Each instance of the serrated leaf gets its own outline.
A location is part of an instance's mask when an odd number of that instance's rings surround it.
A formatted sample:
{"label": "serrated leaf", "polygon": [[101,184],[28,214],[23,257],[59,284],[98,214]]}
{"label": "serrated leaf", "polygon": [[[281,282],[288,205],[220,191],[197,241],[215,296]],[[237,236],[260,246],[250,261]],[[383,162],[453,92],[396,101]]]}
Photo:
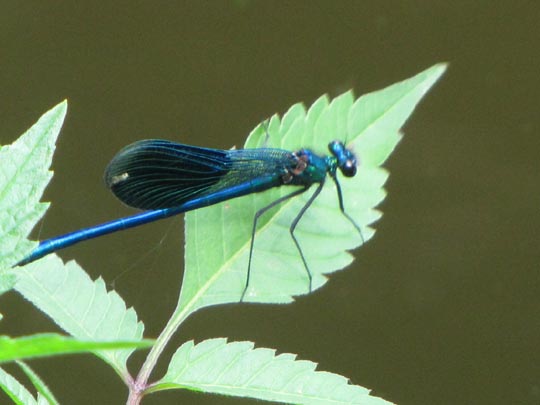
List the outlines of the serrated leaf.
{"label": "serrated leaf", "polygon": [[[128,309],[120,296],[114,291],[107,292],[104,281],[100,278],[93,282],[80,266],[74,260],[65,264],[56,255],[52,254],[38,261],[27,265],[17,270],[18,279],[15,289],[55,321],[60,327],[71,335],[79,339],[90,340],[118,340],[141,341],[144,327],[142,323],[138,321],[136,313],[132,308]],[[126,360],[135,349],[121,349],[93,352],[109,363],[123,378],[127,376]]]}
{"label": "serrated leaf", "polygon": [[294,354],[276,354],[274,350],[265,348],[255,348],[252,342],[239,342],[227,343],[226,339],[219,338],[204,341],[196,345],[191,341],[184,344],[178,349],[171,360],[167,373],[152,390],[183,388],[224,395],[231,395],[285,403],[318,405],[339,404],[381,405],[390,403],[382,399],[369,395],[369,389],[349,384],[346,378],[332,373],[316,371],[316,364],[310,361],[298,360]]}
{"label": "serrated leaf", "polygon": [[4,370],[0,368],[0,387],[10,398],[15,404],[26,405],[33,405],[37,404],[36,399],[32,395],[21,383],[8,373]]}
{"label": "serrated leaf", "polygon": [[[358,174],[353,178],[340,179],[346,211],[361,228],[364,241],[369,240],[375,231],[369,226],[382,216],[375,208],[385,197],[383,186],[388,176],[387,171],[379,167],[393,150],[401,137],[399,130],[422,97],[443,73],[447,66],[440,64],[404,81],[361,97],[355,101],[350,91],[330,101],[326,95],[318,99],[307,111],[301,104],[294,105],[284,116],[283,120],[273,115],[268,125],[268,138],[263,124],[252,130],[245,147],[275,147],[293,151],[306,147],[326,156],[328,142],[335,139],[346,140],[354,150],[359,160]],[[239,301],[245,285],[252,223],[255,213],[281,196],[291,192],[291,188],[282,187],[235,199],[217,205],[187,213],[185,217],[186,246],[185,251],[185,269],[179,308],[182,318],[201,307]],[[298,252],[291,240],[288,230],[293,218],[298,214],[314,190],[310,190],[299,197],[289,200],[261,216],[256,236],[250,284],[245,301],[272,303],[290,302],[293,296],[308,293],[308,280]],[[313,276],[313,290],[327,283],[325,275],[349,265],[354,258],[348,251],[359,246],[363,241],[351,224],[340,212],[333,182],[327,181],[321,194],[299,222],[296,232]]]}
{"label": "serrated leaf", "polygon": [[44,382],[28,365],[23,362],[19,361],[17,363],[22,370],[32,383],[32,384],[36,389],[38,393],[37,401],[38,405],[42,404],[53,405],[58,405],[59,403],[49,388]]}
{"label": "serrated leaf", "polygon": [[125,341],[127,340],[113,341],[82,340],[56,334],[37,334],[33,335],[14,338],[6,336],[0,336],[0,363],[9,361],[40,357],[64,354],[71,354],[88,352],[92,352],[98,350],[105,350],[148,347],[152,345],[154,341],[148,340]]}
{"label": "serrated leaf", "polygon": [[52,175],[49,169],[55,147],[55,143],[60,131],[67,109],[67,101],[63,101],[42,116],[34,125],[12,144],[0,148],[0,214],[0,270],[9,268],[27,255],[38,244],[25,239],[48,207],[48,203],[40,203],[39,201]]}

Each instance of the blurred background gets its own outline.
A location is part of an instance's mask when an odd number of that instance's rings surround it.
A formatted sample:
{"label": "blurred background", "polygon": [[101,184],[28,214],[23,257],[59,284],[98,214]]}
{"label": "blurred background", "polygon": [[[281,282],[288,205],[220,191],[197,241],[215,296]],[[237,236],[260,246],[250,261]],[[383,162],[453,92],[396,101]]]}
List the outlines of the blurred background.
{"label": "blurred background", "polygon": [[[319,369],[340,374],[388,400],[402,404],[540,404],[540,283],[538,239],[540,197],[538,100],[540,63],[538,50],[540,6],[534,1],[495,2],[399,1],[222,1],[209,2],[125,1],[106,2],[0,1],[0,144],[11,143],[49,109],[67,97],[70,106],[53,163],[55,175],[43,199],[53,203],[34,236],[41,239],[133,213],[117,201],[103,184],[102,173],[110,158],[125,144],[144,138],[160,137],[197,145],[221,148],[242,145],[251,128],[275,112],[284,113],[293,102],[310,104],[322,94],[337,95],[352,87],[358,96],[409,77],[438,62],[450,61],[450,69],[422,102],[404,128],[406,136],[386,164],[391,173],[375,238],[356,252],[354,265],[334,275],[323,289],[288,306],[234,305],[208,308],[193,315],[174,338],[167,356],[185,340],[218,337],[249,341],[319,363]],[[75,259],[95,278],[101,276],[136,310],[146,326],[146,337],[156,337],[174,308],[182,279],[183,223],[180,217],[88,242],[61,252],[63,259]],[[105,364],[90,355],[31,361],[63,404],[125,403],[127,390]],[[14,292],[0,296],[0,333],[15,336],[58,329]],[[144,404],[253,404],[261,402],[178,391],[147,396]],[[137,370],[145,354],[133,358],[131,370]]]}

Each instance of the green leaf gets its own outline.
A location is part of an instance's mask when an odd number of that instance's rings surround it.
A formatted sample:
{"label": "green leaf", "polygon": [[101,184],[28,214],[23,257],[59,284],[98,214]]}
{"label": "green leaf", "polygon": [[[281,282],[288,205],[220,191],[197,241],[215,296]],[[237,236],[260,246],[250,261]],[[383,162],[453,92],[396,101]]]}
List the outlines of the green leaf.
{"label": "green leaf", "polygon": [[45,114],[27,131],[14,143],[0,148],[0,214],[0,270],[9,268],[27,255],[38,244],[25,240],[31,230],[47,209],[48,204],[39,202],[40,198],[52,175],[49,169],[55,147],[55,143],[62,125],[67,109],[67,101],[63,101]]}
{"label": "green leaf", "polygon": [[21,361],[17,362],[17,363],[32,383],[36,389],[38,393],[38,404],[58,405],[59,403],[51,391],[48,387],[43,381],[28,365]]}
{"label": "green leaf", "polygon": [[[141,341],[144,327],[142,323],[137,320],[137,315],[132,308],[126,310],[126,305],[119,295],[113,291],[108,292],[102,279],[92,280],[74,260],[65,264],[54,253],[36,262],[31,263],[17,270],[18,279],[15,289],[50,317],[64,330],[76,338],[83,340],[110,341],[116,340]],[[109,363],[124,379],[128,374],[126,364],[127,359],[134,349],[119,349],[93,352]]]}
{"label": "green leaf", "polygon": [[[355,101],[350,91],[330,101],[327,96],[320,97],[307,111],[302,104],[295,104],[281,119],[275,114],[268,124],[268,138],[263,124],[254,129],[246,142],[245,147],[275,147],[294,151],[306,146],[319,154],[328,155],[327,144],[334,139],[345,140],[354,150],[359,161],[358,174],[352,178],[340,178],[346,211],[361,228],[364,241],[368,241],[375,233],[371,226],[382,214],[374,208],[386,197],[383,186],[388,176],[387,171],[379,167],[393,150],[401,138],[400,129],[419,101],[445,70],[445,64],[439,64],[409,79],[376,92],[365,95]],[[291,191],[291,187],[282,187],[236,199],[217,205],[187,213],[185,217],[185,270],[179,305],[180,319],[202,307],[239,301],[245,285],[253,217],[258,210]],[[255,239],[251,278],[245,301],[272,303],[289,303],[293,296],[308,293],[308,281],[306,273],[288,230],[293,218],[297,215],[315,188],[274,208],[261,217]],[[321,194],[299,222],[296,233],[313,275],[313,290],[318,289],[327,282],[327,274],[343,268],[352,262],[353,258],[349,251],[361,245],[363,240],[351,224],[340,212],[334,182],[327,181]]]}
{"label": "green leaf", "polygon": [[32,395],[23,385],[7,372],[0,368],[0,386],[5,393],[9,396],[13,403],[23,405],[37,405],[36,399]]}
{"label": "green leaf", "polygon": [[276,354],[274,350],[263,348],[254,349],[253,342],[239,342],[227,343],[224,338],[205,340],[195,346],[192,340],[183,344],[174,354],[166,374],[152,389],[152,391],[183,388],[217,394],[238,396],[285,403],[304,404],[351,404],[376,405],[389,404],[389,402],[369,395],[369,390],[362,387],[349,384],[347,379],[336,374],[315,370],[316,364],[309,361],[297,360],[294,354]]}
{"label": "green leaf", "polygon": [[52,402],[48,399],[50,398],[45,397],[38,392],[37,400],[37,404],[40,405],[54,405],[58,403],[56,402]]}
{"label": "green leaf", "polygon": [[11,272],[6,272],[4,273],[0,272],[0,295],[12,289],[16,283],[16,275]]}
{"label": "green leaf", "polygon": [[55,405],[58,403],[56,402],[50,401],[49,398],[43,396],[42,394],[38,392],[37,399],[37,404],[40,405]]}
{"label": "green leaf", "polygon": [[131,341],[123,340],[109,341],[81,340],[56,334],[37,334],[35,335],[13,338],[6,336],[0,336],[0,363],[10,361],[31,358],[55,355],[80,353],[103,350],[150,347],[154,342],[150,340],[139,340]]}

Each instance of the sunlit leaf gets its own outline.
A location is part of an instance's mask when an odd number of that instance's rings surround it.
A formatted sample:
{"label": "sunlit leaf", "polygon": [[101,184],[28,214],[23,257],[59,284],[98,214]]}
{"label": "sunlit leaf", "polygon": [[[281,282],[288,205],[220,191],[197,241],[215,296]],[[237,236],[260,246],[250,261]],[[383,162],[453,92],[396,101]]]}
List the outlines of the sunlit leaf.
{"label": "sunlit leaf", "polygon": [[37,403],[36,399],[32,395],[20,382],[4,370],[0,368],[0,387],[8,396],[12,400],[14,404],[21,405],[36,405]]}
{"label": "sunlit leaf", "polygon": [[56,334],[38,334],[28,336],[14,338],[6,336],[0,336],[0,363],[9,361],[48,356],[66,354],[82,353],[101,350],[150,347],[154,341],[147,340],[125,341],[107,341],[81,340]]}
{"label": "sunlit leaf", "polygon": [[[115,292],[106,290],[105,284],[101,278],[93,281],[76,262],[72,261],[65,264],[54,254],[45,257],[39,261],[31,263],[17,270],[18,280],[15,288],[27,299],[50,317],[64,330],[76,338],[86,340],[118,340],[141,341],[144,327],[142,323],[138,321],[136,313],[132,308],[128,309],[120,296]],[[126,360],[134,349],[98,350],[94,352],[105,360],[123,377],[127,376]]]}
{"label": "sunlit leaf", "polygon": [[[401,139],[400,129],[422,97],[444,72],[446,65],[440,64],[402,82],[363,96],[356,100],[350,91],[332,100],[325,96],[318,98],[307,111],[302,104],[295,104],[283,117],[273,116],[267,125],[260,125],[250,134],[245,147],[275,147],[293,151],[306,147],[322,155],[328,155],[327,144],[334,139],[343,140],[354,150],[359,161],[358,174],[352,178],[344,178],[338,175],[343,192],[346,211],[361,228],[364,242],[370,239],[374,232],[372,225],[382,214],[374,208],[386,197],[383,186],[388,176],[387,171],[380,167]],[[186,214],[185,270],[179,308],[183,317],[201,307],[239,301],[245,285],[253,217],[258,210],[291,191],[291,187],[284,186],[233,200]],[[309,191],[274,208],[261,217],[256,235],[251,278],[245,301],[272,303],[290,302],[294,295],[309,293],[307,274],[289,234],[290,225],[313,191],[314,187]],[[328,179],[321,194],[299,223],[296,233],[313,275],[313,290],[318,289],[327,282],[327,274],[343,268],[352,262],[353,256],[348,252],[362,244],[362,238],[351,224],[340,212],[334,183]]]}
{"label": "sunlit leaf", "polygon": [[276,355],[275,351],[267,348],[255,348],[252,342],[239,342],[227,343],[225,339],[219,338],[204,341],[196,345],[191,341],[186,343],[179,348],[171,360],[167,373],[153,389],[167,389],[182,388],[224,395],[232,395],[286,403],[319,405],[336,404],[382,405],[391,403],[370,395],[370,391],[362,387],[350,384],[346,378],[332,373],[316,371],[316,364],[309,361],[297,360],[295,355],[291,354]]}
{"label": "sunlit leaf", "polygon": [[22,259],[38,244],[25,239],[48,207],[48,203],[39,203],[40,198],[52,175],[49,169],[55,147],[55,143],[60,131],[67,109],[67,102],[64,101],[46,113],[27,131],[12,144],[0,147],[0,270],[8,268]]}

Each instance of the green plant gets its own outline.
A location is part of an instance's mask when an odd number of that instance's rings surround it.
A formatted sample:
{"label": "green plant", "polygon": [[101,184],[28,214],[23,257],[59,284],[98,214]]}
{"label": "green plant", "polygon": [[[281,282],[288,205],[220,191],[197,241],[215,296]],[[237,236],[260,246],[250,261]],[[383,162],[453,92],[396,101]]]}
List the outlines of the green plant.
{"label": "green plant", "polygon": [[[382,404],[388,402],[369,395],[368,389],[349,384],[345,377],[315,370],[316,363],[297,360],[293,354],[276,355],[274,350],[254,347],[252,342],[228,342],[222,338],[206,340],[197,344],[191,341],[178,348],[162,378],[149,384],[150,376],[165,346],[186,318],[202,307],[238,302],[244,286],[252,218],[256,210],[288,192],[278,188],[187,213],[185,217],[186,240],[184,278],[176,310],[153,346],[136,378],[131,375],[126,364],[135,347],[150,344],[143,340],[143,325],[133,309],[128,309],[116,291],[108,292],[102,279],[92,280],[76,262],[63,263],[54,253],[24,267],[10,268],[35,248],[35,243],[25,239],[48,205],[38,202],[51,176],[49,170],[54,146],[68,106],[63,102],[44,115],[33,127],[16,142],[0,150],[0,162],[4,175],[0,180],[0,287],[3,292],[13,288],[44,312],[72,337],[42,335],[4,340],[4,347],[12,347],[11,355],[2,360],[2,340],[0,340],[0,361],[86,350],[97,355],[114,369],[130,390],[129,404],[137,404],[147,394],[163,390],[184,388],[218,394],[250,397],[287,403],[318,404]],[[309,259],[310,269],[313,273],[313,291],[327,282],[327,274],[343,268],[353,260],[349,251],[372,237],[374,230],[369,226],[382,215],[374,208],[385,196],[383,186],[389,174],[380,167],[400,140],[400,128],[423,96],[444,72],[446,66],[441,63],[409,79],[355,100],[350,91],[330,101],[327,96],[320,97],[307,111],[302,104],[294,104],[281,119],[276,115],[271,118],[266,129],[260,124],[247,139],[245,147],[265,146],[294,150],[304,146],[324,154],[327,143],[334,139],[345,140],[355,150],[360,162],[357,176],[341,181],[346,211],[362,229],[363,241],[359,234],[351,237],[351,224],[342,216],[337,203],[335,186],[328,181],[322,193],[300,222],[297,235]],[[310,195],[311,191],[274,208],[263,216],[257,230],[252,278],[245,302],[284,303],[293,301],[293,296],[307,293],[306,275],[293,244],[288,241],[288,225]],[[15,402],[25,404],[37,401],[18,381],[0,369],[0,385]],[[42,397],[56,404],[55,399],[27,366],[22,366]],[[31,354],[24,355],[24,343]]]}

